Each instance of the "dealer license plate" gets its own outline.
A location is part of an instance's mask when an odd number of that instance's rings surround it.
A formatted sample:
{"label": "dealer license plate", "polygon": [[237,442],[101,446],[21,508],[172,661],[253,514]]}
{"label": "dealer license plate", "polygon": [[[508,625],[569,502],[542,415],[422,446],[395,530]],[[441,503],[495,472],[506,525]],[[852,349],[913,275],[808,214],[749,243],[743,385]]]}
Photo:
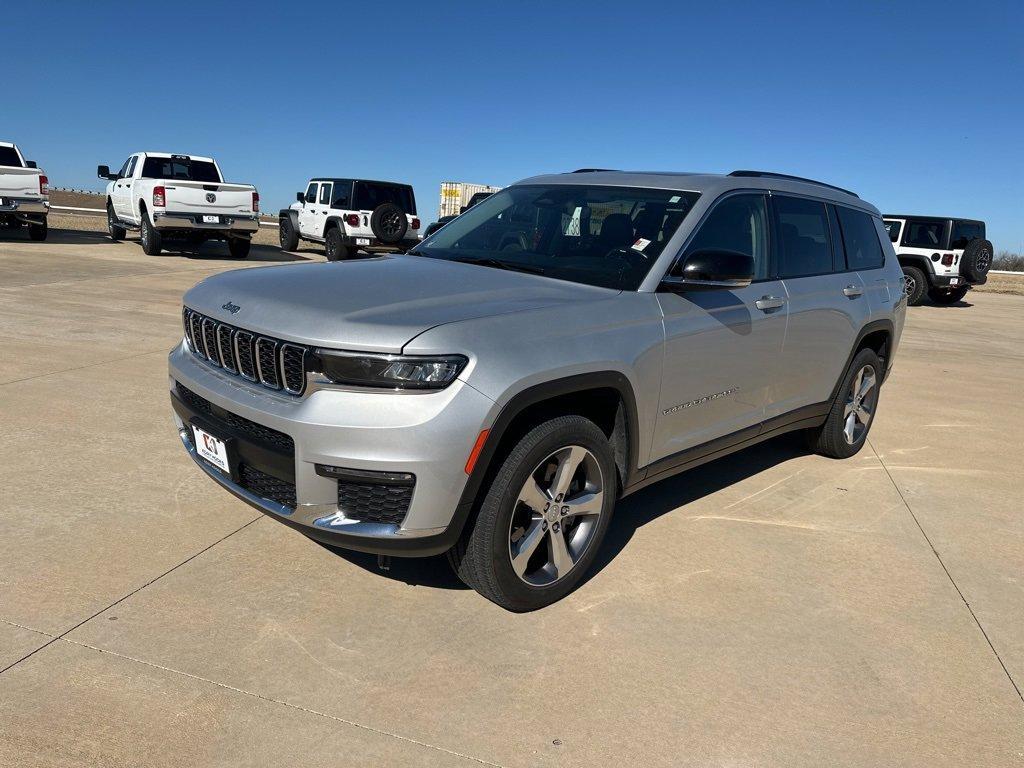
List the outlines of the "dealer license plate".
{"label": "dealer license plate", "polygon": [[195,444],[196,450],[200,457],[206,460],[225,473],[230,473],[230,469],[225,442],[218,438],[193,425]]}
{"label": "dealer license plate", "polygon": [[369,245],[371,241],[370,242],[370,238],[366,238],[356,237],[356,245]]}
{"label": "dealer license plate", "polygon": [[202,220],[203,218],[203,223],[217,224],[220,223],[220,217],[217,215],[203,215]]}

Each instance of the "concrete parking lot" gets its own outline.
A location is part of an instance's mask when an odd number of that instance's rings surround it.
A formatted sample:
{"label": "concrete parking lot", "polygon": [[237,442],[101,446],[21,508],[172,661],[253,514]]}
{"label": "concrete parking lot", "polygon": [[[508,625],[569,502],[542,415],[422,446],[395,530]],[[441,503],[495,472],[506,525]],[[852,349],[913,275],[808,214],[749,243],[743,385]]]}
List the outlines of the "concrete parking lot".
{"label": "concrete parking lot", "polygon": [[188,460],[171,425],[165,355],[180,336],[180,296],[194,282],[223,269],[323,257],[316,249],[292,255],[256,246],[249,262],[229,262],[220,246],[147,258],[135,240],[116,244],[97,232],[53,230],[46,244],[0,232],[0,617],[0,766],[646,765],[651,766],[1024,766],[1024,448],[1023,296],[971,292],[960,306],[914,308],[866,450],[844,463],[808,455],[793,436],[772,441],[640,492],[620,504],[594,573],[574,594],[550,608],[524,616],[507,613],[461,586],[442,559],[397,562],[383,574],[372,557],[334,552],[263,516],[210,483]]}

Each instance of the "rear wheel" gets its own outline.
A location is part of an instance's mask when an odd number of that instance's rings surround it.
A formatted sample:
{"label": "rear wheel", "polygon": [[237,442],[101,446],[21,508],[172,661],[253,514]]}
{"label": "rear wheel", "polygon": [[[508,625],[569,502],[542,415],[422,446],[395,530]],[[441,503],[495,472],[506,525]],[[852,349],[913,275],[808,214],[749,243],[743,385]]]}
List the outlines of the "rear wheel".
{"label": "rear wheel", "polygon": [[290,216],[280,219],[279,234],[280,246],[283,251],[295,251],[299,243],[299,237],[293,225]]}
{"label": "rear wheel", "polygon": [[162,235],[152,225],[146,212],[144,210],[140,212],[141,216],[140,239],[144,252],[148,255],[160,255],[162,248]]}
{"label": "rear wheel", "polygon": [[250,252],[251,242],[248,238],[229,238],[228,244],[230,255],[234,258],[247,258]]}
{"label": "rear wheel", "polygon": [[348,258],[349,252],[342,240],[341,231],[336,227],[329,230],[326,235],[325,242],[325,248],[326,256],[329,261],[338,261]]}
{"label": "rear wheel", "polygon": [[560,600],[580,582],[593,561],[610,522],[617,494],[617,474],[611,447],[604,433],[592,422],[580,416],[562,416],[540,424],[518,441],[501,465],[485,494],[475,521],[468,526],[448,557],[460,578],[486,598],[511,611],[531,611]]}
{"label": "rear wheel", "polygon": [[953,304],[963,299],[969,290],[967,286],[962,286],[955,288],[934,288],[929,290],[928,294],[930,299],[935,303],[941,305],[948,305]]}
{"label": "rear wheel", "polygon": [[112,240],[116,242],[124,239],[126,235],[126,229],[118,225],[118,221],[112,206],[109,202],[107,208],[107,218],[108,232]]}
{"label": "rear wheel", "polygon": [[846,374],[830,411],[822,427],[807,432],[810,448],[817,453],[832,458],[847,458],[859,452],[866,440],[877,407],[883,371],[881,361],[872,349],[862,349],[854,358]]}
{"label": "rear wheel", "polygon": [[927,281],[924,273],[919,267],[906,265],[902,267],[904,278],[904,291],[907,298],[908,305],[913,306],[917,306],[921,304],[927,288]]}
{"label": "rear wheel", "polygon": [[48,232],[48,225],[45,219],[40,223],[30,223],[28,226],[29,238],[34,241],[42,241],[46,240]]}

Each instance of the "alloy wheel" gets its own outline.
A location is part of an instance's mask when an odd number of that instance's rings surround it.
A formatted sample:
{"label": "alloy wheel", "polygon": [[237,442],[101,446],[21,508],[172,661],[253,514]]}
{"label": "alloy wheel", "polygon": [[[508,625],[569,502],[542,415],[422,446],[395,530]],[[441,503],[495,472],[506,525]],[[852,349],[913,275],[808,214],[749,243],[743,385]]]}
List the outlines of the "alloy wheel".
{"label": "alloy wheel", "polygon": [[916,280],[912,277],[904,273],[904,293],[908,298],[912,296],[916,289]]}
{"label": "alloy wheel", "polygon": [[533,586],[548,586],[565,577],[583,557],[598,530],[604,503],[605,484],[600,465],[592,452],[582,446],[572,445],[557,450],[544,459],[528,477],[517,498],[509,530],[508,551],[513,571],[525,582]]}
{"label": "alloy wheel", "polygon": [[843,414],[844,424],[843,432],[846,442],[851,445],[856,444],[862,440],[870,423],[877,400],[877,377],[874,366],[869,364],[862,367],[853,379]]}

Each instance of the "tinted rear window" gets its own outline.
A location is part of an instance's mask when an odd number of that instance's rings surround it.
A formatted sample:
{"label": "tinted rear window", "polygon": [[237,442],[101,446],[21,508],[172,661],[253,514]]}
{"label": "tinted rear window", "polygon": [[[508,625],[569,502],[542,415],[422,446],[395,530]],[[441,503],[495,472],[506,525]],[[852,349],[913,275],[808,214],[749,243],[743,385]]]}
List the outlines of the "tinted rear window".
{"label": "tinted rear window", "polygon": [[909,220],[906,226],[906,234],[904,238],[904,245],[912,247],[931,248],[940,248],[942,243],[944,224],[940,222]]}
{"label": "tinted rear window", "polygon": [[880,269],[884,263],[884,256],[878,234],[871,216],[863,212],[837,205],[848,268],[852,270]]}
{"label": "tinted rear window", "polygon": [[901,222],[897,221],[885,221],[884,226],[891,242],[896,243],[899,239],[901,228]]}
{"label": "tinted rear window", "polygon": [[416,211],[412,189],[408,186],[373,182],[366,182],[360,181],[355,183],[354,198],[352,209],[357,210],[373,210],[385,203],[394,203],[407,214],[414,215]]}
{"label": "tinted rear window", "polygon": [[183,180],[217,183],[222,181],[216,167],[212,162],[171,158],[147,157],[144,163],[142,177],[156,179]]}
{"label": "tinted rear window", "polygon": [[972,240],[985,238],[985,228],[983,223],[979,222],[959,221],[955,221],[953,225],[953,230],[951,246],[952,249],[963,249]]}
{"label": "tinted rear window", "polygon": [[0,166],[17,167],[22,167],[22,163],[16,151],[13,147],[0,147]]}
{"label": "tinted rear window", "polygon": [[811,200],[781,196],[774,196],[774,203],[779,223],[780,255],[780,277],[786,278],[824,274],[834,271],[827,212],[824,203]]}

